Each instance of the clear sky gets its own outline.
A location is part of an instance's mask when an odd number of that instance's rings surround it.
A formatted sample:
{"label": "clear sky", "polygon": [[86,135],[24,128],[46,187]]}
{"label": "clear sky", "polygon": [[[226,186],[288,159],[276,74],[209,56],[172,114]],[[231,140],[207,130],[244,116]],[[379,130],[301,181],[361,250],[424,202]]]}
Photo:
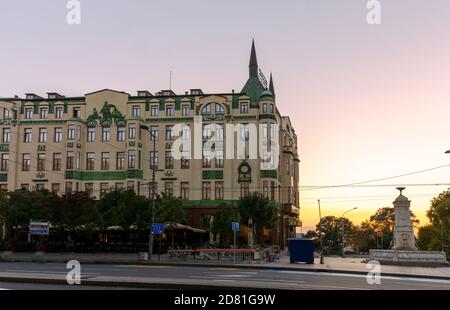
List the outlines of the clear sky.
{"label": "clear sky", "polygon": [[[274,75],[278,106],[282,114],[289,115],[299,136],[301,186],[342,184],[381,178],[425,169],[450,163],[450,155],[443,154],[450,146],[450,2],[446,0],[382,0],[382,25],[367,25],[366,20],[366,0],[298,0],[286,1],[243,0],[140,1],[96,0],[82,1],[81,25],[67,25],[66,20],[66,0],[2,0],[0,26],[0,96],[23,95],[26,91],[41,94],[53,90],[71,97],[104,88],[110,88],[134,93],[137,89],[147,89],[152,92],[169,87],[169,70],[173,71],[173,88],[178,94],[195,87],[208,92],[226,92],[242,89],[248,74],[248,62],[251,39],[255,38],[259,64],[267,76],[272,71]],[[390,206],[398,192],[392,187],[339,188],[302,191],[302,219],[305,226],[313,226],[318,221],[317,198],[322,200],[322,215],[340,215],[349,208],[359,207],[347,215],[357,223],[384,206]],[[404,193],[412,200],[412,209],[424,223],[430,199],[449,186],[408,187]],[[429,172],[380,182],[376,184],[423,183],[450,183],[450,167]]]}

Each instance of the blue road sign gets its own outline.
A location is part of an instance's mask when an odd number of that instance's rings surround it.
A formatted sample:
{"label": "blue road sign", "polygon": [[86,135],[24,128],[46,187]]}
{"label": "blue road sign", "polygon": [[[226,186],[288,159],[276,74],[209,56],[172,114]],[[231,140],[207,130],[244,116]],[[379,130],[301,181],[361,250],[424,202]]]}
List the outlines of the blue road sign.
{"label": "blue road sign", "polygon": [[232,231],[234,232],[239,231],[239,223],[237,222],[232,222]]}
{"label": "blue road sign", "polygon": [[153,223],[151,226],[151,233],[156,235],[160,235],[164,233],[164,224],[160,223]]}

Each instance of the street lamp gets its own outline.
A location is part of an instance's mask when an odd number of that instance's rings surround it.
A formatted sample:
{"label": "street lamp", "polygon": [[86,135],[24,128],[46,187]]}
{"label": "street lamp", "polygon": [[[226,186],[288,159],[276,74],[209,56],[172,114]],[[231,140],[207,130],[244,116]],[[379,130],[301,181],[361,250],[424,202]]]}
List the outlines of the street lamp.
{"label": "street lamp", "polygon": [[319,225],[320,243],[321,248],[320,259],[320,264],[324,264],[324,250],[323,243],[322,226],[322,221],[321,212],[320,203],[320,199],[318,199],[319,215]]}
{"label": "street lamp", "polygon": [[[156,145],[156,141],[155,137],[149,127],[144,125],[140,125],[140,129],[148,131],[153,141],[153,153],[151,165],[152,165],[152,184],[151,189],[152,211],[152,224],[156,221],[155,220],[155,170],[156,166],[155,165]],[[152,226],[151,224],[150,228],[149,243],[149,257],[150,261],[152,259],[153,249],[153,235]]]}
{"label": "street lamp", "polygon": [[357,207],[355,207],[353,208],[348,210],[343,213],[341,217],[341,243],[342,241],[341,250],[341,257],[343,257],[345,256],[344,245],[344,218],[345,214],[349,212],[357,209]]}

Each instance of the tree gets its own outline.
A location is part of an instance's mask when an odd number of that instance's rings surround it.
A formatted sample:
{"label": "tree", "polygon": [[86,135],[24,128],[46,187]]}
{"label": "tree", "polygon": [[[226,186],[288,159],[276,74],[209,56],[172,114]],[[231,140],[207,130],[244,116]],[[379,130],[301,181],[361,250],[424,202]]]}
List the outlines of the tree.
{"label": "tree", "polygon": [[255,192],[246,197],[242,198],[238,201],[238,209],[239,211],[241,224],[247,225],[250,218],[252,219],[255,232],[256,240],[257,244],[262,244],[263,240],[263,228],[272,229],[277,219],[277,206],[274,201],[268,200],[270,199],[264,197],[261,193]]}
{"label": "tree", "polygon": [[131,226],[139,229],[148,228],[152,220],[152,213],[150,200],[142,196],[137,195],[133,190],[114,190],[102,196],[98,203],[98,208],[102,216],[104,228],[112,226],[119,226],[125,229],[129,229]]}
{"label": "tree", "polygon": [[213,222],[212,227],[212,232],[215,234],[220,234],[220,243],[222,244],[227,241],[231,233],[231,226],[233,221],[237,221],[237,217],[238,217],[236,208],[230,205],[221,204],[219,208],[215,213]]}
{"label": "tree", "polygon": [[446,191],[441,193],[436,197],[432,199],[430,208],[427,212],[427,216],[430,220],[430,224],[422,227],[419,229],[418,240],[418,245],[420,249],[427,250],[435,250],[440,251],[443,244],[450,244],[450,236],[449,232],[450,220],[450,191]]}
{"label": "tree", "polygon": [[38,191],[31,191],[20,189],[8,193],[0,202],[0,214],[6,225],[7,236],[11,236],[11,239],[16,239],[18,230],[23,229],[28,226],[31,219],[42,220],[49,220],[50,218],[48,212],[46,199],[53,196],[53,194],[46,190]]}
{"label": "tree", "polygon": [[326,248],[333,251],[337,251],[341,249],[342,239],[342,225],[344,228],[344,232],[345,236],[351,236],[354,230],[354,225],[349,219],[345,218],[338,218],[334,216],[326,216],[317,224],[316,228],[317,232],[321,232],[323,237],[323,243]]}
{"label": "tree", "polygon": [[86,192],[74,192],[62,196],[60,200],[60,205],[56,205],[52,213],[51,220],[53,225],[57,225],[61,228],[66,230],[73,231],[77,229],[96,228],[101,224],[101,216],[94,199]]}
{"label": "tree", "polygon": [[183,210],[181,199],[172,196],[168,196],[164,194],[161,195],[163,196],[159,196],[156,201],[155,212],[155,221],[161,223],[185,223],[186,219],[184,208]]}

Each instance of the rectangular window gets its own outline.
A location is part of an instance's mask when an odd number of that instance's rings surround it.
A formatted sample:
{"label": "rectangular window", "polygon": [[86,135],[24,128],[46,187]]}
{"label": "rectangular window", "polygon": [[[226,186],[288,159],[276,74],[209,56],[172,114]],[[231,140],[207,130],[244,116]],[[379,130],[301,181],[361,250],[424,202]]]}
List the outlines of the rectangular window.
{"label": "rectangular window", "polygon": [[211,126],[207,125],[203,125],[203,135],[202,133],[203,139],[210,139],[212,136]]}
{"label": "rectangular window", "polygon": [[95,169],[95,153],[93,152],[90,152],[86,153],[86,170],[87,170],[91,171]]}
{"label": "rectangular window", "polygon": [[241,185],[241,198],[244,198],[249,196],[249,183],[247,182],[242,182]]}
{"label": "rectangular window", "polygon": [[240,133],[241,141],[248,141],[249,137],[249,124],[241,124],[240,127]]}
{"label": "rectangular window", "polygon": [[157,170],[158,168],[158,151],[151,151],[150,154],[150,169],[154,169]]}
{"label": "rectangular window", "polygon": [[110,128],[104,127],[102,129],[102,141],[105,142],[109,142],[110,140]]}
{"label": "rectangular window", "polygon": [[45,184],[43,183],[37,183],[36,186],[36,190],[39,191],[45,190]]}
{"label": "rectangular window", "polygon": [[25,190],[29,190],[30,187],[29,184],[25,183],[23,184],[21,184],[21,189]]}
{"label": "rectangular window", "polygon": [[55,128],[54,131],[54,142],[57,143],[62,142],[62,138],[63,130],[62,128]]}
{"label": "rectangular window", "polygon": [[116,170],[124,170],[125,168],[125,153],[123,152],[117,152],[116,155]]}
{"label": "rectangular window", "polygon": [[41,108],[40,111],[40,119],[47,119],[48,117],[48,109],[46,108]]}
{"label": "rectangular window", "polygon": [[128,138],[131,139],[136,139],[136,124],[129,124],[128,131]]}
{"label": "rectangular window", "polygon": [[62,119],[63,115],[63,108],[61,107],[57,107],[55,110],[55,118],[58,119]]}
{"label": "rectangular window", "polygon": [[151,116],[153,117],[157,117],[158,115],[159,110],[157,105],[152,105],[151,108]]}
{"label": "rectangular window", "polygon": [[157,126],[151,126],[150,130],[151,132],[151,140],[156,139],[154,140],[159,140],[159,127]]}
{"label": "rectangular window", "polygon": [[45,128],[39,128],[39,143],[45,143],[47,140],[47,129]]}
{"label": "rectangular window", "polygon": [[181,169],[189,169],[190,165],[190,159],[189,161],[190,155],[189,157],[189,152],[185,151],[183,151],[181,155]]}
{"label": "rectangular window", "polygon": [[51,188],[52,193],[57,194],[55,195],[59,194],[60,188],[60,184],[58,183],[52,183]]}
{"label": "rectangular window", "polygon": [[182,108],[182,115],[184,116],[188,116],[190,113],[190,109],[189,105],[183,105]]}
{"label": "rectangular window", "polygon": [[67,136],[67,140],[74,140],[75,138],[75,125],[69,125],[68,128]]}
{"label": "rectangular window", "polygon": [[73,110],[73,118],[81,118],[81,111],[80,107],[74,107]]}
{"label": "rectangular window", "polygon": [[188,125],[184,125],[186,126],[183,126],[182,133],[182,139],[186,141],[189,140],[190,140],[191,135],[190,128]]}
{"label": "rectangular window", "polygon": [[74,165],[75,157],[74,152],[67,152],[66,167],[66,169],[70,169],[68,170],[74,169]]}
{"label": "rectangular window", "polygon": [[100,195],[101,197],[105,195],[109,190],[109,183],[100,183]]}
{"label": "rectangular window", "polygon": [[38,153],[37,160],[37,171],[45,171],[45,165],[46,155],[43,153]]}
{"label": "rectangular window", "polygon": [[31,165],[31,154],[27,153],[23,153],[25,154],[22,154],[22,171],[30,171]]}
{"label": "rectangular window", "polygon": [[94,127],[92,128],[88,128],[87,131],[87,142],[95,142],[96,134],[96,128]]}
{"label": "rectangular window", "polygon": [[215,184],[215,199],[218,200],[223,200],[224,198],[224,185],[223,181],[216,181]]}
{"label": "rectangular window", "polygon": [[268,106],[265,102],[263,105],[263,113],[267,113],[268,111],[267,106]]}
{"label": "rectangular window", "polygon": [[203,200],[207,200],[211,199],[211,186],[210,182],[202,182],[202,198]]}
{"label": "rectangular window", "polygon": [[92,183],[85,183],[85,191],[89,196],[89,197],[93,196],[94,186],[94,184]]}
{"label": "rectangular window", "polygon": [[263,195],[265,198],[269,198],[269,192],[268,181],[263,181]]}
{"label": "rectangular window", "polygon": [[205,168],[210,168],[211,166],[211,155],[209,151],[203,151],[202,163],[202,167]]}
{"label": "rectangular window", "polygon": [[128,168],[130,169],[134,169],[136,166],[136,151],[134,150],[129,150],[128,153]]}
{"label": "rectangular window", "polygon": [[31,108],[26,108],[25,111],[25,119],[32,119],[33,115],[33,109]]}
{"label": "rectangular window", "polygon": [[117,141],[121,142],[125,141],[125,127],[118,127],[117,130]]}
{"label": "rectangular window", "polygon": [[173,116],[174,112],[174,107],[170,105],[171,106],[166,106],[166,116]]}
{"label": "rectangular window", "polygon": [[133,106],[132,109],[132,116],[135,117],[140,117],[141,115],[141,110],[140,106]]}
{"label": "rectangular window", "polygon": [[77,137],[77,141],[81,141],[81,126],[77,126],[77,132],[76,130]]}
{"label": "rectangular window", "polygon": [[3,128],[2,133],[2,142],[5,143],[10,143],[11,129],[9,128]]}
{"label": "rectangular window", "polygon": [[9,154],[7,154],[3,153],[2,155],[1,153],[1,160],[0,167],[0,171],[4,171],[4,172],[8,171],[9,165]]}
{"label": "rectangular window", "polygon": [[167,127],[166,125],[166,140],[173,140],[173,127],[172,125],[168,125]]}
{"label": "rectangular window", "polygon": [[165,195],[168,196],[173,196],[174,192],[173,191],[173,182],[165,182]]}
{"label": "rectangular window", "polygon": [[166,151],[165,154],[165,168],[168,169],[173,169],[174,167],[174,160],[172,156],[172,152],[170,151]]}
{"label": "rectangular window", "polygon": [[224,166],[224,160],[223,149],[217,150],[219,149],[216,149],[215,156],[215,167],[218,168],[223,168]]}
{"label": "rectangular window", "polygon": [[73,189],[73,183],[71,182],[66,182],[65,185],[65,193],[68,194],[72,193]]}
{"label": "rectangular window", "polygon": [[110,162],[110,153],[108,152],[102,152],[101,155],[101,170],[109,170]]}
{"label": "rectangular window", "polygon": [[61,171],[62,161],[62,154],[60,153],[53,153],[53,171]]}
{"label": "rectangular window", "polygon": [[24,143],[31,143],[32,141],[32,129],[30,128],[25,128],[24,131]]}
{"label": "rectangular window", "polygon": [[246,103],[241,103],[240,108],[240,113],[243,114],[247,114],[248,112],[248,104]]}
{"label": "rectangular window", "polygon": [[182,182],[180,183],[181,191],[181,199],[184,200],[188,200],[189,198],[189,182]]}

